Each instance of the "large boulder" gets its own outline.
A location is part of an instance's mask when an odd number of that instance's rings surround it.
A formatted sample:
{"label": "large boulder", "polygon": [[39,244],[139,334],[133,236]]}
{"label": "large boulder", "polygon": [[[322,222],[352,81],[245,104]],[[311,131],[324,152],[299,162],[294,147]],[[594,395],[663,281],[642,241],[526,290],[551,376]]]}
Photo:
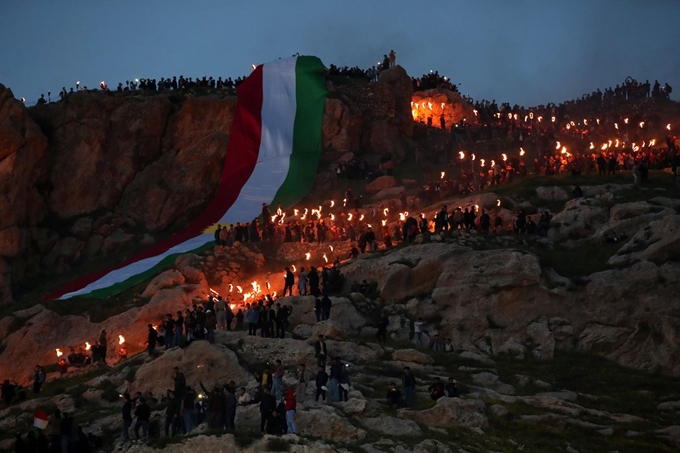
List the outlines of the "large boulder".
{"label": "large boulder", "polygon": [[318,437],[331,441],[344,443],[362,439],[366,436],[366,432],[350,423],[346,418],[339,415],[333,407],[325,405],[312,407],[306,410],[301,410],[296,413],[296,424],[300,435]]}
{"label": "large boulder", "polygon": [[426,365],[434,364],[434,359],[430,356],[414,349],[397,349],[392,352],[392,359],[396,361],[408,362]]}
{"label": "large boulder", "polygon": [[184,284],[186,280],[184,275],[179,270],[171,269],[161,273],[152,280],[141,295],[141,297],[148,298],[154,296],[159,290]]}
{"label": "large boulder", "polygon": [[443,428],[463,427],[474,428],[486,428],[488,425],[488,420],[484,413],[485,404],[479,400],[473,400],[443,397],[438,399],[436,405],[429,409],[417,411],[407,410],[403,409],[399,411],[399,417],[409,419],[425,425]]}
{"label": "large boulder", "polygon": [[174,348],[165,352],[159,357],[143,364],[136,372],[134,381],[131,383],[129,391],[134,392],[139,391],[143,392],[169,388],[173,388],[172,376],[174,367],[178,367],[185,375],[187,384],[200,392],[200,382],[210,389],[213,384],[221,384],[234,380],[238,386],[246,386],[253,378],[239,364],[235,353],[222,345],[213,345],[205,341],[195,341],[185,348]]}
{"label": "large boulder", "polygon": [[643,260],[647,260],[660,264],[680,258],[680,215],[669,215],[650,223],[631,238],[629,242],[619,249],[616,254],[609,259],[608,263],[612,265],[623,265],[629,263]]}
{"label": "large boulder", "polygon": [[388,189],[396,186],[397,182],[395,176],[380,176],[374,180],[367,185],[365,191],[372,194],[377,193],[384,189]]}
{"label": "large boulder", "polygon": [[365,418],[361,419],[361,423],[369,430],[378,432],[380,434],[390,436],[422,436],[422,431],[416,422],[406,419],[402,419],[390,416],[384,416],[369,418]]}

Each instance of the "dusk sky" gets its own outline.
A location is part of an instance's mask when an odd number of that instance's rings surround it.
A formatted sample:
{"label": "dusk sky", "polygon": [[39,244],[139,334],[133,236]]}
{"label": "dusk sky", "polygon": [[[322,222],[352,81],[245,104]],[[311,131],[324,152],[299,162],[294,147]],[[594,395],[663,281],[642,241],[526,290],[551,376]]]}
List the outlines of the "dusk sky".
{"label": "dusk sky", "polygon": [[77,80],[91,89],[104,79],[113,90],[118,83],[137,78],[231,76],[249,74],[251,63],[262,63],[297,53],[319,56],[326,65],[372,66],[393,48],[397,54],[397,62],[416,77],[432,69],[460,84],[461,91],[475,97],[528,105],[567,100],[623,81],[628,76],[671,83],[676,100],[680,91],[680,0],[577,0],[560,2],[551,0],[439,1],[418,2],[365,0],[267,1],[150,0],[136,1],[38,1],[0,0],[0,82],[12,89],[16,98],[25,97],[29,106],[50,89],[55,100],[61,87],[74,87]]}

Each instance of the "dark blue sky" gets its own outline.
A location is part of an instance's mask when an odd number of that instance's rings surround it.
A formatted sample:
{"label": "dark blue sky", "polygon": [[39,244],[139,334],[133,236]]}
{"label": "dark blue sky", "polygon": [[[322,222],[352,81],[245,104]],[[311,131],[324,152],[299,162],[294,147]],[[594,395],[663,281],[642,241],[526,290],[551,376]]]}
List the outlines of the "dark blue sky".
{"label": "dark blue sky", "polygon": [[398,61],[413,76],[435,69],[461,83],[461,91],[476,97],[529,105],[570,99],[600,87],[614,85],[630,75],[634,78],[667,81],[674,87],[673,99],[680,90],[680,0],[544,0],[452,1],[342,0],[291,1],[125,0],[112,1],[0,0],[0,82],[12,88],[16,97],[26,97],[29,104],[51,89],[54,99],[62,86],[74,86],[76,81],[93,88],[103,79],[113,88],[118,82],[139,77],[188,76],[237,76],[249,73],[250,64],[265,62],[297,52],[319,56],[327,64],[371,66],[393,47]]}

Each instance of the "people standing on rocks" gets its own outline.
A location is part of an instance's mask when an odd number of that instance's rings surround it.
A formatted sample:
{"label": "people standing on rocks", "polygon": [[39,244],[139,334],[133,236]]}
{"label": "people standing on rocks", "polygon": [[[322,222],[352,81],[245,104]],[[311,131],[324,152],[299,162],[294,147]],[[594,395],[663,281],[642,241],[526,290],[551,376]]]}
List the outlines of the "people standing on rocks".
{"label": "people standing on rocks", "polygon": [[303,296],[307,295],[307,275],[309,275],[305,271],[304,267],[301,267],[301,270],[298,276],[298,287],[299,295]]}
{"label": "people standing on rocks", "polygon": [[285,270],[284,285],[283,296],[284,298],[288,292],[289,297],[293,295],[293,289],[295,282],[295,277],[293,273],[291,272],[289,267],[286,267]]}
{"label": "people standing on rocks", "polygon": [[306,364],[300,364],[297,371],[297,389],[296,387],[297,400],[301,403],[306,400],[307,387],[309,380],[309,375],[306,369]]}
{"label": "people standing on rocks", "polygon": [[260,430],[264,433],[267,426],[268,422],[272,416],[272,412],[276,409],[276,398],[271,394],[269,389],[267,386],[263,386],[262,391],[263,392],[261,401],[260,402],[260,413],[261,417],[260,426]]}
{"label": "people standing on rocks", "polygon": [[223,296],[218,296],[218,300],[215,304],[215,308],[217,323],[217,329],[222,330],[227,330],[226,323],[227,325],[226,304],[222,297]]}
{"label": "people standing on rocks", "polygon": [[318,401],[320,396],[324,402],[326,400],[326,393],[328,381],[328,376],[325,370],[325,365],[323,366],[319,365],[317,368],[317,373],[315,377],[316,390],[315,397],[315,401]]}
{"label": "people standing on rocks", "polygon": [[33,393],[37,395],[40,393],[41,388],[44,383],[46,379],[46,374],[42,366],[36,365],[34,368],[34,373],[32,378],[33,382]]}
{"label": "people standing on rocks", "polygon": [[158,340],[158,333],[152,324],[148,324],[148,331],[147,348],[149,356],[154,356],[155,347]]}
{"label": "people standing on rocks", "polygon": [[321,303],[321,319],[322,321],[330,319],[330,315],[332,306],[332,302],[330,298],[324,291],[323,298],[322,296]]}
{"label": "people standing on rocks", "polygon": [[410,408],[414,407],[415,391],[416,382],[415,377],[411,373],[410,367],[404,367],[403,372],[402,380],[404,389],[405,407]]}
{"label": "people standing on rocks", "polygon": [[[294,391],[292,387],[288,387],[286,390],[285,407],[284,405],[286,417],[287,428],[288,434],[297,434],[297,429],[295,421],[296,409],[297,404],[295,395]],[[298,386],[299,389],[299,383]]]}
{"label": "people standing on rocks", "polygon": [[229,386],[224,386],[224,421],[226,430],[231,431],[235,431],[235,419],[237,402],[236,398],[234,394],[235,389]]}
{"label": "people standing on rocks", "polygon": [[136,403],[136,407],[134,415],[137,419],[134,429],[136,439],[139,439],[139,428],[142,428],[142,434],[144,439],[148,439],[149,435],[149,424],[151,413],[150,407],[146,404],[146,400],[143,398],[139,398]]}
{"label": "people standing on rocks", "polygon": [[186,434],[190,433],[193,429],[195,425],[196,417],[196,394],[192,387],[187,387],[183,398],[182,403],[181,413],[184,425],[184,430]]}
{"label": "people standing on rocks", "polygon": [[108,345],[107,336],[106,330],[102,330],[99,337],[99,342],[101,354],[101,358],[103,363],[106,364],[107,349]]}
{"label": "people standing on rocks", "polygon": [[326,366],[327,354],[327,348],[325,340],[323,335],[319,335],[317,340],[314,344],[315,352],[315,358],[317,359],[317,363],[319,367],[323,367],[324,370]]}
{"label": "people standing on rocks", "polygon": [[419,317],[417,321],[414,322],[414,343],[418,346],[422,346],[422,336],[425,323],[424,322],[422,317]]}
{"label": "people standing on rocks", "polygon": [[130,440],[129,435],[129,430],[131,426],[132,422],[132,402],[129,393],[125,392],[122,397],[123,398],[122,415],[122,432],[123,440],[127,442]]}
{"label": "people standing on rocks", "polygon": [[396,64],[396,54],[394,50],[391,50],[389,54],[389,65],[390,67],[394,67]]}
{"label": "people standing on rocks", "polygon": [[276,359],[273,376],[273,382],[271,392],[277,399],[281,399],[283,396],[283,385],[282,380],[285,373],[285,369],[280,359]]}
{"label": "people standing on rocks", "polygon": [[174,346],[175,330],[175,321],[172,316],[173,315],[168,313],[166,316],[166,319],[164,323],[165,331],[165,351]]}
{"label": "people standing on rocks", "polygon": [[167,401],[168,401],[165,414],[165,418],[164,429],[165,437],[169,437],[171,428],[172,436],[178,435],[181,428],[180,414],[181,410],[182,400],[174,391],[170,390],[166,392]]}

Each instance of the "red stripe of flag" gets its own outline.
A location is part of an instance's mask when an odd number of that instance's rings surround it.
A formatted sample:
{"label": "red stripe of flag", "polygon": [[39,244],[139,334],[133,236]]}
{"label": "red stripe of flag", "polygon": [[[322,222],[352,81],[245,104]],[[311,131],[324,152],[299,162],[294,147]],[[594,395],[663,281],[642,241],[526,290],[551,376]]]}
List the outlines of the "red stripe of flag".
{"label": "red stripe of flag", "polygon": [[144,250],[116,266],[95,272],[74,280],[58,290],[45,296],[45,300],[57,299],[65,294],[76,291],[94,282],[114,270],[122,268],[137,261],[158,255],[173,247],[201,234],[205,229],[219,221],[235,201],[253,171],[258,158],[261,136],[261,111],[263,98],[262,81],[262,65],[259,65],[247,79],[240,84],[237,90],[238,99],[222,173],[220,184],[213,199],[204,211],[184,228],[170,237]]}

